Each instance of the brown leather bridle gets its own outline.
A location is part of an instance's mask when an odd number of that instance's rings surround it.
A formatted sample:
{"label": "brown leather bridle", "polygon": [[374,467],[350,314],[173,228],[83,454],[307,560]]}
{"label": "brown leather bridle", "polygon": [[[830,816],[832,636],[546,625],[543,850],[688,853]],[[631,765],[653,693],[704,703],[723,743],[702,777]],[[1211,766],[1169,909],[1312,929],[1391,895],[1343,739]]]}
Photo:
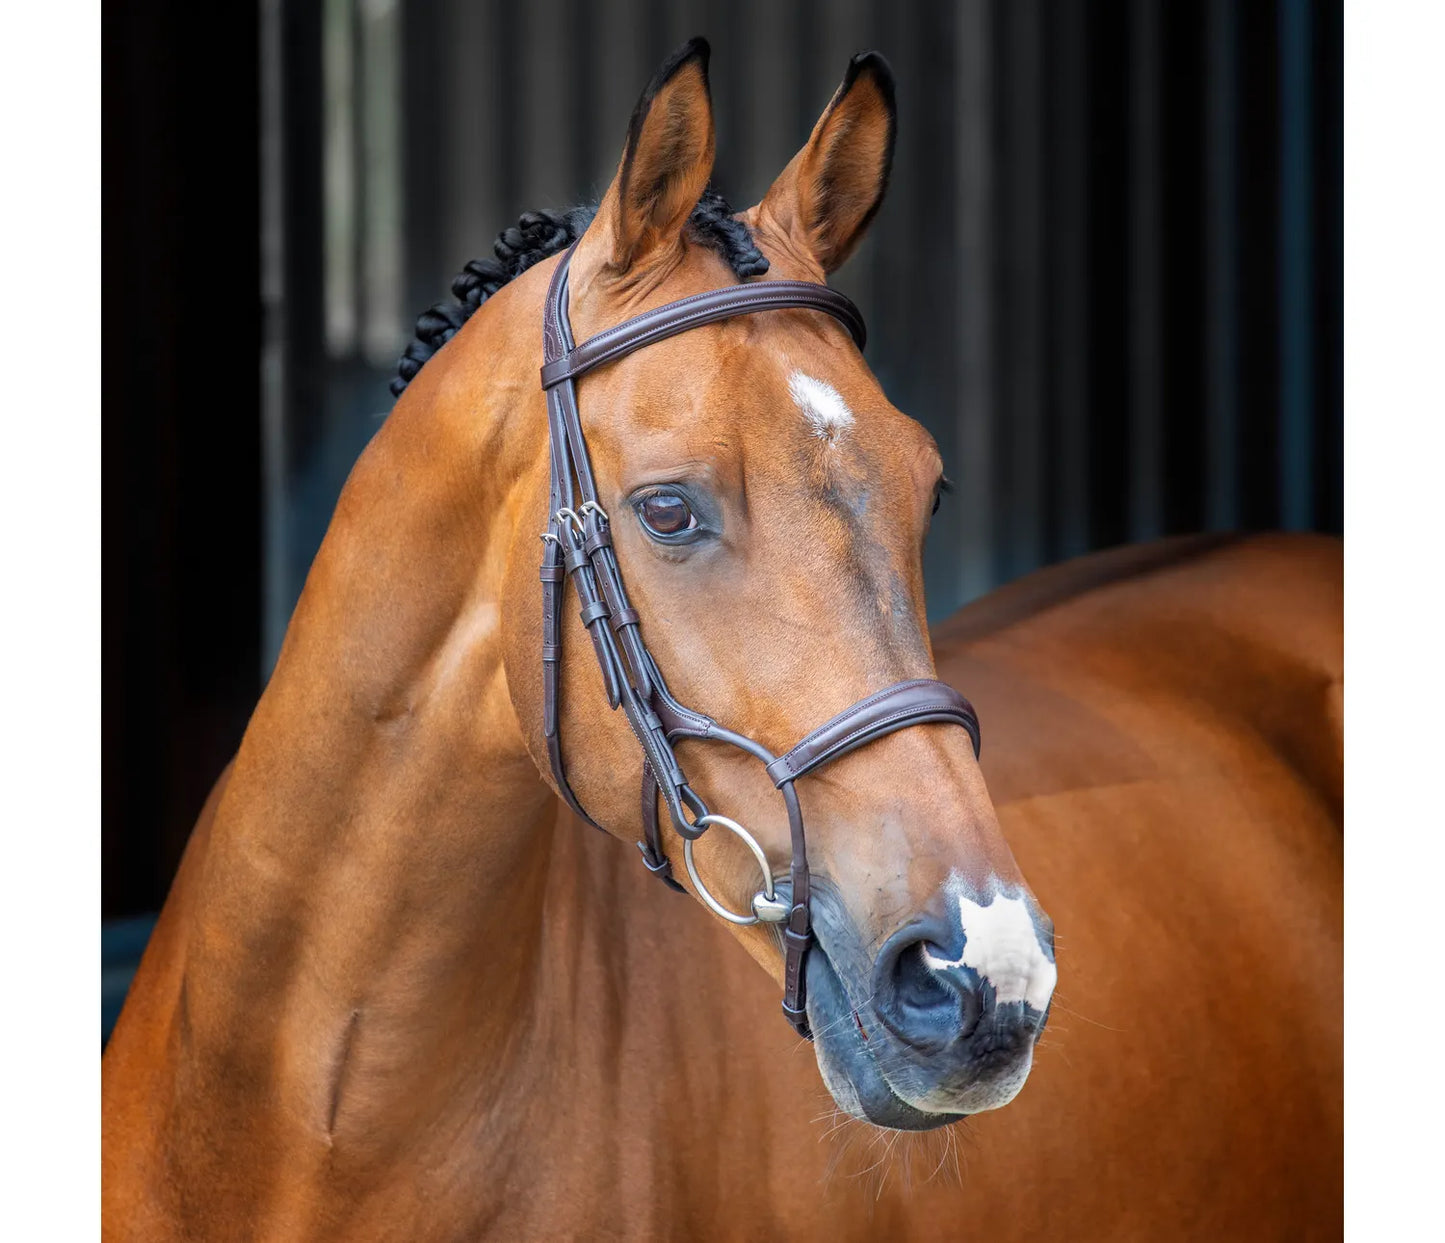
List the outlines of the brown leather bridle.
{"label": "brown leather bridle", "polygon": [[[600,828],[582,808],[567,782],[561,751],[558,710],[564,580],[571,578],[581,604],[580,618],[591,637],[611,708],[622,707],[643,751],[641,808],[644,837],[638,844],[648,869],[679,891],[661,842],[656,798],[660,792],[677,833],[684,839],[688,871],[709,907],[736,923],[783,923],[785,1016],[799,1034],[811,1040],[806,1011],[805,960],[813,939],[804,827],[795,780],[878,738],[919,723],[951,723],[967,729],[977,757],[981,736],[973,706],[953,688],[932,678],[903,681],[874,692],[824,723],[781,756],[675,700],[642,636],[639,616],[629,603],[612,544],[608,517],[600,502],[580,421],[575,381],[589,371],[657,341],[725,318],[773,309],[804,308],[825,312],[844,325],[861,351],[866,339],[862,317],[848,298],[824,285],[795,281],[757,281],[678,300],[628,320],[575,346],[568,316],[569,249],[552,276],[544,311],[542,385],[547,394],[550,447],[550,520],[542,539],[544,730],[554,780],[561,795],[582,819]],[[687,782],[672,745],[683,738],[725,742],[759,759],[783,797],[789,821],[792,851],[789,901],[775,899],[770,867],[755,840],[737,822],[712,814]],[[764,869],[764,889],[753,900],[753,917],[732,915],[708,894],[692,864],[691,845],[711,824],[722,824],[745,840]]]}

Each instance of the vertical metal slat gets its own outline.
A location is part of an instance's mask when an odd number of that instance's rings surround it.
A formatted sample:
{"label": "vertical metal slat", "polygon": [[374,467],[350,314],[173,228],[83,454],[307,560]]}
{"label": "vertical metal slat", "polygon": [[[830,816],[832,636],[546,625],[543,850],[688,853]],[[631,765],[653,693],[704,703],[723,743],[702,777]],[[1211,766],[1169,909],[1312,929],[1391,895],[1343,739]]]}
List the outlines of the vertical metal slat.
{"label": "vertical metal slat", "polygon": [[1087,296],[1090,183],[1088,156],[1088,77],[1085,30],[1087,14],[1083,6],[1069,3],[1056,10],[1050,44],[1051,134],[1049,211],[1050,323],[1051,424],[1055,432],[1050,454],[1053,513],[1049,544],[1050,556],[1071,557],[1087,551],[1089,522],[1088,403],[1090,361]]}
{"label": "vertical metal slat", "polygon": [[994,260],[992,135],[994,86],[992,78],[993,6],[991,0],[966,0],[960,5],[957,32],[958,115],[956,157],[958,172],[956,213],[960,268],[956,274],[958,378],[956,409],[958,457],[949,466],[957,483],[956,493],[946,504],[957,516],[945,535],[957,540],[959,595],[964,600],[980,595],[994,586],[994,454],[993,420],[995,416],[993,305]]}
{"label": "vertical metal slat", "polygon": [[1129,258],[1129,410],[1130,444],[1129,485],[1129,532],[1134,541],[1156,538],[1163,532],[1163,484],[1164,462],[1162,358],[1166,301],[1161,281],[1162,214],[1160,126],[1161,101],[1160,70],[1162,45],[1159,8],[1155,0],[1132,0],[1130,11]]}
{"label": "vertical metal slat", "polygon": [[1314,428],[1312,170],[1312,37],[1310,0],[1281,0],[1279,11],[1280,98],[1279,284],[1279,456],[1280,523],[1286,530],[1307,530],[1313,523]]}
{"label": "vertical metal slat", "polygon": [[1039,0],[1016,0],[1003,11],[1000,69],[1004,75],[999,102],[1004,111],[1001,152],[1008,152],[999,173],[999,257],[1004,266],[994,290],[1001,310],[998,335],[999,383],[998,465],[1005,489],[995,507],[1005,520],[998,548],[1000,576],[1007,580],[1042,564],[1044,475],[1043,412],[1044,331],[1041,196],[1043,187],[1041,38],[1042,16]]}
{"label": "vertical metal slat", "polygon": [[1206,407],[1205,520],[1210,530],[1232,530],[1240,521],[1238,460],[1239,374],[1238,172],[1236,136],[1238,123],[1237,0],[1209,0],[1206,17],[1208,99],[1205,113],[1206,211],[1205,217]]}

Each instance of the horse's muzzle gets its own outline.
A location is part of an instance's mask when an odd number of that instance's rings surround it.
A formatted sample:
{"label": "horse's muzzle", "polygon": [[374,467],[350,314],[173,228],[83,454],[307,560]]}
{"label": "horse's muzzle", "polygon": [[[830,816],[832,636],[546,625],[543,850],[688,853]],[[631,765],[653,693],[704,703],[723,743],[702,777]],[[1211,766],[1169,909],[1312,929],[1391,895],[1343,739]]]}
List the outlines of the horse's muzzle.
{"label": "horse's muzzle", "polygon": [[820,1068],[838,1103],[848,1112],[896,1129],[924,1129],[1005,1104],[1019,1091],[1031,1068],[1034,1045],[1048,1018],[1055,977],[1052,925],[1028,895],[996,892],[980,902],[954,885],[884,942],[867,973],[861,955],[851,954],[829,934],[851,936],[826,916],[819,933],[843,953],[808,973]]}

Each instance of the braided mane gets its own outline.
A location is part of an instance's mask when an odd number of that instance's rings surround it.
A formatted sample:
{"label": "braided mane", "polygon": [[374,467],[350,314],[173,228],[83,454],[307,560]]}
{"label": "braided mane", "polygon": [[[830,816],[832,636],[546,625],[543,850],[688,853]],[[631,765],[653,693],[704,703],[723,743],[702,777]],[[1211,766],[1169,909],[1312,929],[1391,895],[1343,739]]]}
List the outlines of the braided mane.
{"label": "braided mane", "polygon": [[[563,211],[529,211],[494,241],[494,259],[471,259],[451,285],[455,301],[442,301],[423,313],[417,320],[416,337],[406,348],[389,388],[398,398],[428,359],[440,349],[484,302],[500,288],[538,262],[566,249],[581,237],[597,212],[597,205],[582,205]],[[736,219],[728,202],[709,185],[689,218],[688,235],[694,241],[718,251],[739,279],[765,274],[769,266],[744,222]]]}

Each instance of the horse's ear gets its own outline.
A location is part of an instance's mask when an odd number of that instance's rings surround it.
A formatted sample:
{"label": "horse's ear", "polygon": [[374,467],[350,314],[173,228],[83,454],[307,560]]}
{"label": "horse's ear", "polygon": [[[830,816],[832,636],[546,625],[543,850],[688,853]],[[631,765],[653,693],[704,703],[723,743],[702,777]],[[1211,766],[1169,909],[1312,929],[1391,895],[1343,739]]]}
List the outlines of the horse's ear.
{"label": "horse's ear", "polygon": [[604,266],[615,272],[627,270],[660,245],[680,245],[683,228],[711,178],[715,152],[715,134],[708,79],[709,43],[696,37],[675,51],[665,62],[641,96],[632,117],[619,169],[601,204],[595,223],[600,240],[611,252],[600,258]]}
{"label": "horse's ear", "polygon": [[896,133],[896,111],[893,73],[886,60],[875,51],[855,54],[840,85],[807,142],[773,184],[758,209],[818,263],[825,274],[838,268],[852,253],[881,204],[888,183]]}

